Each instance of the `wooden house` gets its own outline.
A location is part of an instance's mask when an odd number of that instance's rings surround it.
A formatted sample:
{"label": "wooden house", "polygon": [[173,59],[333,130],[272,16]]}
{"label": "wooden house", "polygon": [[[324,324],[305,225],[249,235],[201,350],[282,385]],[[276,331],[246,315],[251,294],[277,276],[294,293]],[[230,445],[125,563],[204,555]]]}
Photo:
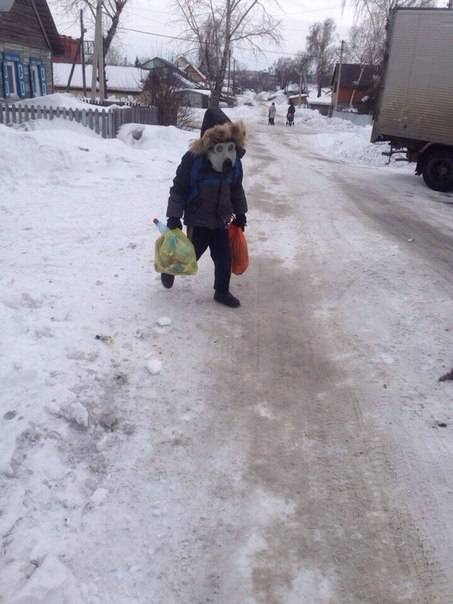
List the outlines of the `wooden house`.
{"label": "wooden house", "polygon": [[193,81],[186,72],[182,71],[178,66],[166,60],[159,57],[154,58],[142,64],[141,67],[149,72],[155,72],[165,78],[171,77],[175,85],[175,94],[182,96],[182,104],[193,107],[202,108],[207,108],[209,103],[210,96],[210,92],[202,83]]}
{"label": "wooden house", "polygon": [[182,55],[181,55],[176,58],[175,63],[179,70],[185,73],[186,76],[192,81],[205,87],[208,87],[208,81],[206,76]]}
{"label": "wooden house", "polygon": [[340,71],[339,66],[337,62],[332,79],[332,86],[333,90],[332,99],[332,103],[334,107],[338,105],[339,109],[359,110],[365,97],[367,97],[374,85],[374,81],[376,74],[376,68],[370,65],[356,64],[350,64],[346,63],[341,65],[341,80],[339,83],[339,75]]}
{"label": "wooden house", "polygon": [[46,0],[0,0],[0,99],[14,101],[23,98],[44,95],[53,91],[52,64],[51,58],[53,54],[59,54],[63,50],[56,27]]}

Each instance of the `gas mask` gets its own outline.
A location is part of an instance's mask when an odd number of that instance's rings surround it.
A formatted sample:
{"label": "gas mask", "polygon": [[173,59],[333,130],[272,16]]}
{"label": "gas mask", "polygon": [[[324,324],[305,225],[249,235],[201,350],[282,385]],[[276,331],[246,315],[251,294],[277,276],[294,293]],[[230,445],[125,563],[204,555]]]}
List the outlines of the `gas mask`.
{"label": "gas mask", "polygon": [[214,170],[221,173],[229,172],[232,168],[236,161],[237,154],[236,153],[236,144],[232,141],[228,141],[226,142],[221,142],[214,145],[215,146],[207,151],[207,156]]}

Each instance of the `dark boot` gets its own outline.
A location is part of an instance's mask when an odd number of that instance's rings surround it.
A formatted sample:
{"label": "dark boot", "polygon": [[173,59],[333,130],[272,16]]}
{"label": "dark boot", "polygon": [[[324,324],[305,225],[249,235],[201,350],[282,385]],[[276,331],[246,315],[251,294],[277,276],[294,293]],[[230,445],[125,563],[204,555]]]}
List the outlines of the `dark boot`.
{"label": "dark boot", "polygon": [[161,280],[164,287],[168,289],[172,288],[172,287],[174,283],[175,276],[170,274],[162,273],[161,274]]}
{"label": "dark boot", "polygon": [[216,291],[214,295],[214,300],[220,303],[232,308],[236,308],[240,306],[240,301],[229,292],[223,293]]}

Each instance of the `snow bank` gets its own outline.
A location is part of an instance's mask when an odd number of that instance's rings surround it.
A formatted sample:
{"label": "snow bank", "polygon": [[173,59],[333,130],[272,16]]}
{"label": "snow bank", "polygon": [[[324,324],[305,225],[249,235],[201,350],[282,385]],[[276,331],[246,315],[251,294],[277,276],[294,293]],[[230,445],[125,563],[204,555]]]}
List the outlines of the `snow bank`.
{"label": "snow bank", "polygon": [[[151,263],[156,232],[150,222],[153,216],[164,216],[169,187],[191,135],[173,128],[145,127],[140,148],[134,148],[125,132],[124,139],[104,140],[81,127],[69,133],[56,120],[35,122],[29,132],[0,125],[2,252],[0,262],[0,381],[2,385],[0,400],[0,535],[8,535],[3,548],[5,564],[0,564],[1,600],[12,604],[55,604],[106,601],[97,597],[95,585],[74,583],[72,563],[83,536],[87,538],[83,558],[90,553],[92,540],[85,528],[100,507],[107,506],[112,485],[106,473],[109,448],[128,441],[134,431],[134,416],[130,417],[128,387],[139,393],[146,374],[142,361],[151,350],[157,360],[162,350],[157,329],[165,330],[165,342],[172,337],[171,330],[154,324],[168,315],[167,302],[160,301],[161,285]],[[108,513],[124,525],[129,521],[127,515],[110,508]],[[157,407],[158,403],[148,391],[146,400]],[[123,562],[118,559],[112,564],[120,568]],[[123,600],[133,602],[128,591]],[[159,375],[146,381],[156,384]]]}
{"label": "snow bank", "polygon": [[87,103],[83,102],[76,97],[68,93],[56,93],[53,94],[26,99],[20,101],[15,104],[20,105],[50,107],[62,107],[76,109],[82,109],[86,110],[92,107]]}
{"label": "snow bank", "polygon": [[[374,144],[370,142],[371,134],[371,126],[359,126],[343,119],[325,117],[315,110],[305,109],[297,109],[296,116],[296,125],[302,123],[317,132],[310,138],[324,154],[345,161],[368,165],[383,166],[388,163],[388,158],[382,155],[382,152],[388,150],[388,143],[378,143]],[[402,162],[393,162],[392,165],[400,167],[408,165]]]}
{"label": "snow bank", "polygon": [[[332,132],[315,135],[315,140],[323,152],[331,156],[345,161],[378,166],[382,166],[388,164],[388,158],[382,155],[383,151],[388,150],[388,143],[378,143],[374,144],[370,143],[371,127],[366,125],[365,127],[355,127],[354,131],[345,131],[333,130]],[[403,164],[399,163],[397,165],[401,166]]]}
{"label": "snow bank", "polygon": [[118,138],[128,145],[137,148],[151,150],[166,153],[169,148],[174,149],[186,149],[194,135],[190,132],[181,130],[173,126],[167,126],[169,127],[137,124],[125,124],[119,129]]}
{"label": "snow bank", "polygon": [[247,105],[252,106],[256,104],[256,97],[255,93],[251,90],[246,90],[241,93],[243,94],[237,95],[236,99],[237,103],[238,106],[245,105]]}

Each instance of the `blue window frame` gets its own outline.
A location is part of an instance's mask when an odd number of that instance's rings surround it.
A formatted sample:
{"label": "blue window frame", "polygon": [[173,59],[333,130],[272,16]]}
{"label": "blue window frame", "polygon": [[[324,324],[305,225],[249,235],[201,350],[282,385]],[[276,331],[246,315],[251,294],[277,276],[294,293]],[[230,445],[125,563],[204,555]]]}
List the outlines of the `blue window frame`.
{"label": "blue window frame", "polygon": [[30,57],[29,62],[29,70],[30,86],[31,96],[34,97],[42,95],[43,96],[47,94],[46,77],[46,70],[45,66],[40,59]]}
{"label": "blue window frame", "polygon": [[13,97],[18,97],[22,98],[25,97],[25,89],[24,70],[19,55],[5,52],[1,54],[2,62],[2,70],[3,94],[5,98]]}

